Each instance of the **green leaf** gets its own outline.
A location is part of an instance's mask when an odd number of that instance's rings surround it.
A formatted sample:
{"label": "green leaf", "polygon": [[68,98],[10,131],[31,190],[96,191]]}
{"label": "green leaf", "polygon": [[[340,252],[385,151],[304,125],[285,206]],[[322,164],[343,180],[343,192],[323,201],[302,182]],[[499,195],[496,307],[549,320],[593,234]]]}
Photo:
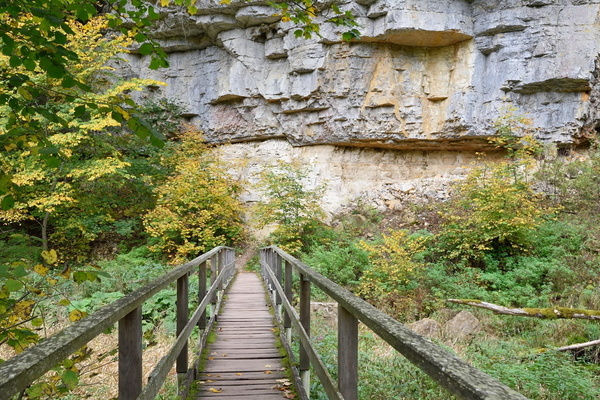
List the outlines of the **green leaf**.
{"label": "green leaf", "polygon": [[23,64],[25,68],[29,71],[34,71],[37,65],[35,61],[33,59],[29,58],[25,58],[24,60],[23,58]]}
{"label": "green leaf", "polygon": [[61,378],[63,382],[66,385],[69,390],[73,390],[77,385],[79,381],[79,377],[77,373],[73,371],[69,370],[65,370]]}
{"label": "green leaf", "polygon": [[82,271],[77,271],[73,273],[73,281],[79,284],[88,280],[88,275],[86,272]]}
{"label": "green leaf", "polygon": [[6,281],[5,286],[7,290],[7,291],[12,292],[20,291],[24,287],[23,283],[17,280],[14,279],[10,279]]}
{"label": "green leaf", "polygon": [[80,105],[82,106],[79,106],[74,109],[73,116],[76,118],[80,117],[85,114],[85,113],[87,109],[85,105]]}
{"label": "green leaf", "polygon": [[40,154],[47,155],[58,154],[59,150],[57,147],[43,147],[45,148],[40,148],[39,151]]}
{"label": "green leaf", "polygon": [[45,159],[45,162],[48,167],[55,168],[59,167],[61,163],[60,159],[56,157],[49,157]]}
{"label": "green leaf", "polygon": [[71,88],[75,86],[76,85],[76,81],[70,76],[66,76],[62,79],[61,86],[64,88]]}
{"label": "green leaf", "polygon": [[15,201],[12,195],[5,195],[2,199],[0,203],[0,207],[4,210],[8,210],[13,208],[15,203]]}
{"label": "green leaf", "polygon": [[29,273],[25,268],[23,265],[18,265],[13,271],[13,275],[18,278],[23,277],[29,275]]}
{"label": "green leaf", "polygon": [[120,123],[123,123],[125,120],[123,116],[123,115],[116,111],[112,111],[114,112],[111,112],[111,115],[114,120]]}
{"label": "green leaf", "polygon": [[139,49],[139,53],[143,55],[148,55],[154,52],[154,46],[150,43],[145,43],[141,45]]}
{"label": "green leaf", "polygon": [[88,20],[89,20],[89,16],[85,9],[79,9],[77,11],[76,9],[76,14],[77,18],[84,22]]}
{"label": "green leaf", "polygon": [[10,67],[15,68],[21,65],[21,61],[20,57],[14,55],[10,57],[9,62]]}

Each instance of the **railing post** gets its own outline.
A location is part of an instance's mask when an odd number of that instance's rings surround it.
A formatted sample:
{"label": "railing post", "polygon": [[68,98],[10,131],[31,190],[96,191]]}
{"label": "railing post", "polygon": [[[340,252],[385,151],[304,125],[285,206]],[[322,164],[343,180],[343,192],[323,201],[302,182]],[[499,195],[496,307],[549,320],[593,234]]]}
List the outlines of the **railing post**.
{"label": "railing post", "polygon": [[[282,260],[281,256],[277,253],[275,253],[274,261],[275,265],[274,272],[277,280],[280,285],[283,286],[282,265]],[[278,317],[281,318],[282,308],[282,301],[281,294],[276,291],[275,302],[275,306],[277,313]]]}
{"label": "railing post", "polygon": [[340,304],[338,304],[338,387],[345,400],[358,400],[358,320]]}
{"label": "railing post", "polygon": [[[188,274],[186,273],[177,280],[177,295],[176,308],[177,310],[176,315],[177,319],[176,324],[176,331],[177,337],[182,332],[188,322],[189,312],[189,283]],[[176,372],[179,374],[185,374],[188,370],[188,343],[187,340],[185,344],[177,358],[176,367]]]}
{"label": "railing post", "polygon": [[[292,289],[292,264],[285,259],[284,284],[284,292],[287,299],[291,305],[293,296]],[[284,328],[287,341],[290,346],[292,341],[291,318],[287,311],[286,311],[284,315]]]}
{"label": "railing post", "polygon": [[[218,263],[217,268],[218,274],[217,272],[217,277],[221,275],[223,271],[225,263],[225,250],[220,250],[217,256]],[[218,287],[219,299],[222,299],[223,295],[223,290],[224,280],[222,277],[219,282]]]}
{"label": "railing post", "polygon": [[[198,305],[203,301],[207,291],[207,262],[205,261],[199,265],[199,275],[198,282],[199,280],[198,295]],[[206,323],[207,325],[206,316],[206,309],[202,314],[198,322],[198,327],[203,330],[206,329]]]}
{"label": "railing post", "polygon": [[[310,326],[311,312],[310,308],[311,284],[309,280],[302,274],[300,274],[300,291],[299,295],[300,321],[309,338],[310,336]],[[300,342],[299,357],[299,365],[300,377],[304,386],[306,394],[310,397],[310,359],[307,351]]]}
{"label": "railing post", "polygon": [[118,400],[132,400],[137,399],[142,389],[142,308],[140,306],[121,319],[118,324],[118,339],[119,379],[118,383],[119,389]]}
{"label": "railing post", "polygon": [[[211,257],[210,261],[211,265],[211,281],[210,279],[211,286],[213,285],[217,278],[217,257],[216,255],[212,257]],[[211,305],[211,312],[210,317],[214,316],[216,313],[217,295],[219,294],[215,291],[210,301]]]}

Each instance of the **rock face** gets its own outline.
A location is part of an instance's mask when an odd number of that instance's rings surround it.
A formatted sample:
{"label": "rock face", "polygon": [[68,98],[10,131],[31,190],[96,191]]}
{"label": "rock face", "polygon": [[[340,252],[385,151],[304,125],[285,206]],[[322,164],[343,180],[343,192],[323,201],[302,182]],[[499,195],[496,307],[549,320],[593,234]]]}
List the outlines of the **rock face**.
{"label": "rock face", "polygon": [[[232,166],[231,170],[235,176],[246,182],[255,183],[261,170],[275,164],[279,160],[296,164],[303,164],[310,169],[310,178],[304,183],[310,190],[321,184],[325,184],[326,190],[321,201],[322,207],[331,215],[352,207],[354,201],[358,198],[382,211],[391,210],[399,211],[416,202],[427,202],[447,199],[449,182],[462,178],[468,167],[478,160],[475,152],[461,151],[431,151],[357,148],[328,145],[302,146],[293,146],[284,138],[220,146],[219,150],[222,159]],[[242,200],[246,203],[250,204],[260,200],[259,193],[251,191],[243,193]]]}
{"label": "rock face", "polygon": [[418,150],[472,150],[485,148],[494,123],[508,103],[532,119],[539,139],[564,145],[575,144],[593,134],[600,121],[598,106],[600,87],[596,62],[600,47],[600,0],[352,0],[343,5],[358,16],[362,38],[354,43],[341,42],[338,28],[324,24],[322,37],[309,40],[295,39],[293,25],[279,22],[272,9],[259,3],[240,2],[224,5],[218,0],[199,0],[197,15],[192,16],[167,8],[154,34],[169,54],[170,68],[158,71],[147,70],[148,58],[132,53],[127,73],[166,81],[168,86],[154,90],[156,95],[180,100],[187,109],[186,116],[203,130],[210,142],[241,142],[285,137],[294,146],[321,144]]}

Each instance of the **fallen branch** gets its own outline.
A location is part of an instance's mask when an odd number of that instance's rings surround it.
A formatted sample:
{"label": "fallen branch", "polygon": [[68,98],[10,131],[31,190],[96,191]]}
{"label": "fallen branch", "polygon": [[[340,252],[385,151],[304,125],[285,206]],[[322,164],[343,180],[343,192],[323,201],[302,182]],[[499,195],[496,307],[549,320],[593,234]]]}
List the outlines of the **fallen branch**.
{"label": "fallen branch", "polygon": [[539,318],[546,319],[577,319],[596,320],[600,321],[600,311],[595,310],[577,309],[561,307],[547,308],[510,308],[478,300],[466,299],[448,299],[449,302],[477,307],[490,310],[497,314]]}
{"label": "fallen branch", "polygon": [[588,342],[575,344],[561,347],[555,349],[553,350],[559,351],[563,351],[576,350],[584,348],[593,346],[600,345],[600,340],[593,340],[595,341],[590,341]]}

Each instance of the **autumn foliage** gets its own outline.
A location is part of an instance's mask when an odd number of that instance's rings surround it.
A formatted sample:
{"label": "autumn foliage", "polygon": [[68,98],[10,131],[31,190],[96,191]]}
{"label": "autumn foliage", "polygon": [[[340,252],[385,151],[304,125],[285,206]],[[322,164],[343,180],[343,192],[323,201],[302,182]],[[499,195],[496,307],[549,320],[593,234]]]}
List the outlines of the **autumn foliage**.
{"label": "autumn foliage", "polygon": [[227,172],[212,149],[208,148],[197,130],[190,128],[180,134],[180,142],[176,144],[172,155],[163,158],[163,163],[174,166],[174,172],[165,183],[156,188],[155,192],[157,197],[156,207],[147,214],[144,220],[145,230],[157,241],[150,249],[170,257],[174,263],[188,259],[219,245],[230,245],[241,240],[245,234],[241,215],[242,207],[238,197],[241,187]]}

